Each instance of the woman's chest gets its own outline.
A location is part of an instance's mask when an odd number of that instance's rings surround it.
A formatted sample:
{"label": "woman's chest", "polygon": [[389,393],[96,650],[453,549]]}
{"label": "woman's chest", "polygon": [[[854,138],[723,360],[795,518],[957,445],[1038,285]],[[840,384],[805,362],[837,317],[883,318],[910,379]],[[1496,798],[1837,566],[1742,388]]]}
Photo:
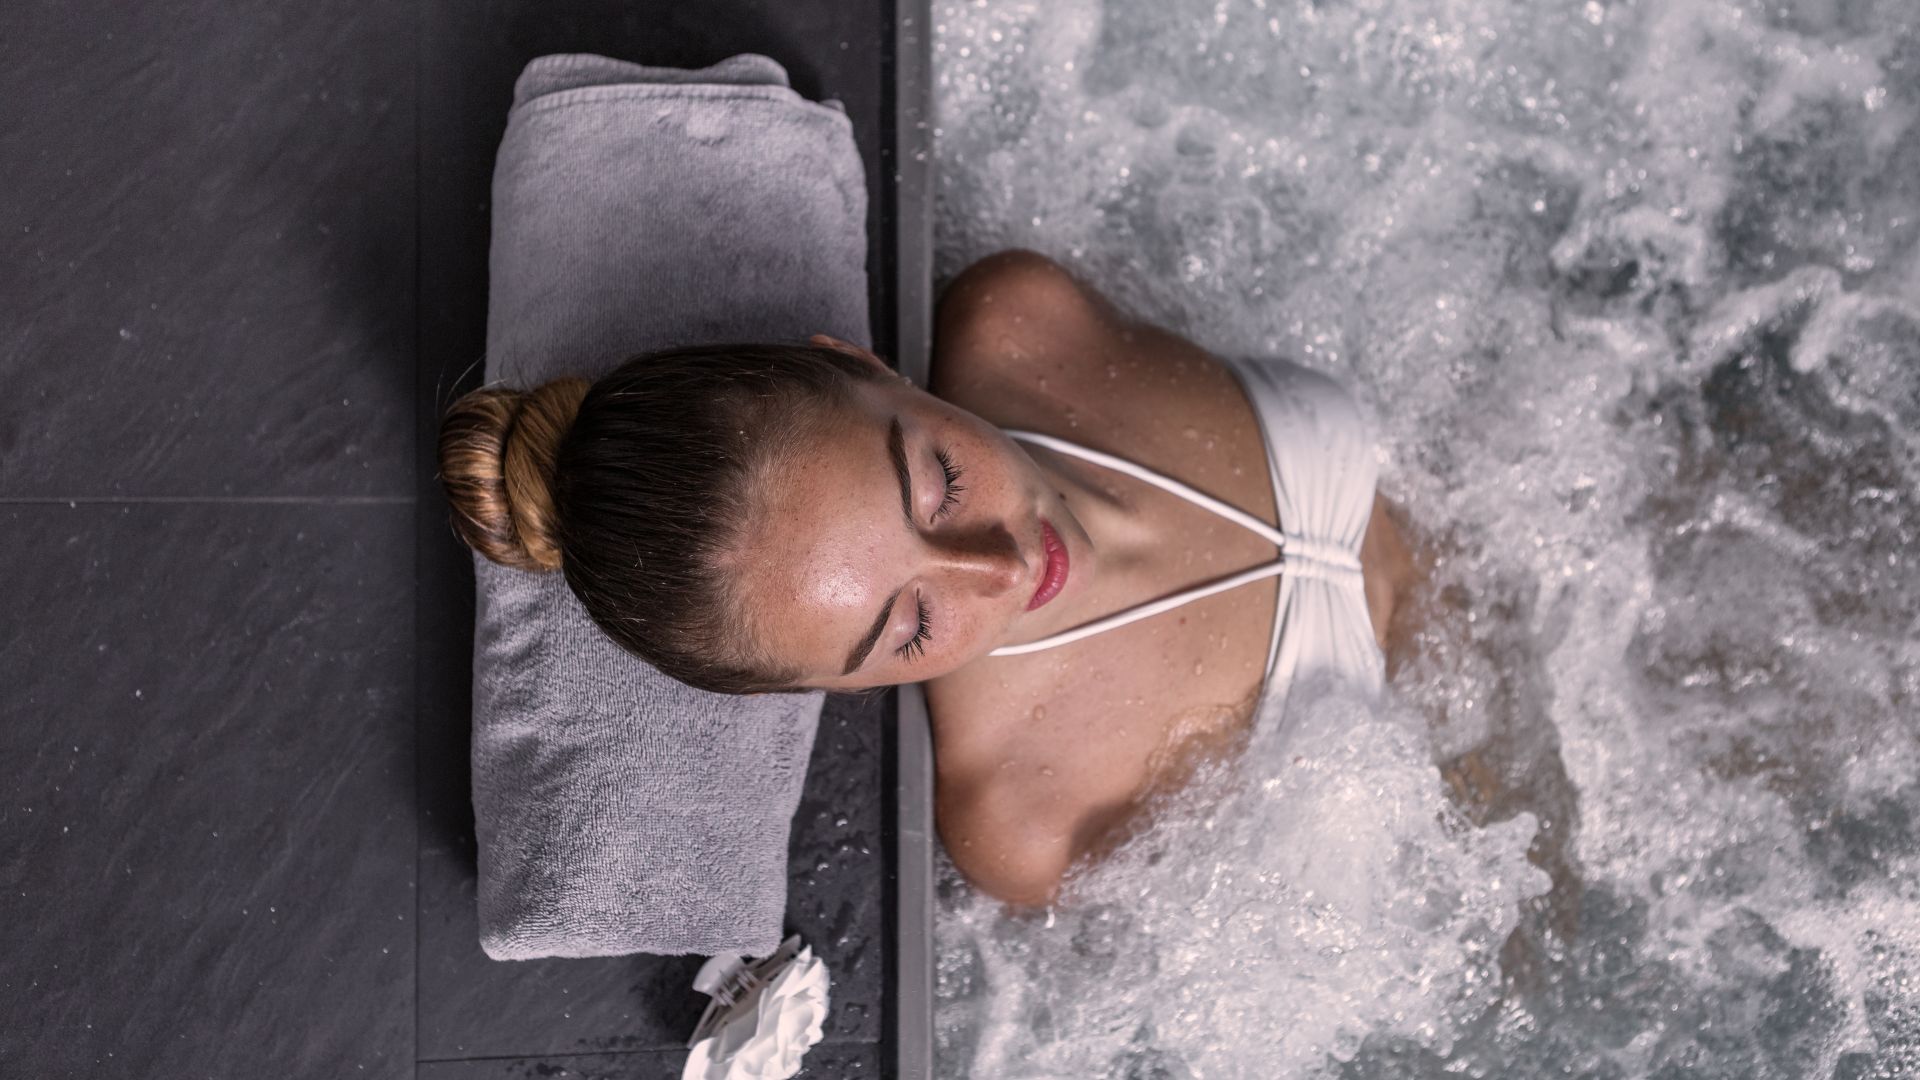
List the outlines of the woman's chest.
{"label": "woman's chest", "polygon": [[1266,674],[1274,629],[1275,581],[1267,578],[1071,644],[1023,656],[997,658],[968,673],[944,677],[927,684],[940,784],[956,788],[1014,784],[1026,796],[1060,803],[1091,816],[1124,811],[1151,790],[1180,784],[1196,758],[1228,750],[1246,730]]}
{"label": "woman's chest", "polygon": [[[1113,811],[1162,783],[1176,783],[1195,754],[1225,746],[1243,733],[1265,676],[1274,635],[1278,580],[1267,577],[1069,644],[1021,656],[985,659],[927,684],[939,781],[950,788],[1016,782],[1025,794],[1067,801],[1093,815]],[[1100,447],[1200,489],[1268,522],[1275,521],[1272,481],[1260,420],[1232,372],[1206,354],[1149,355],[1121,363],[1117,380],[1043,379],[993,395],[1006,411],[988,418]],[[1081,476],[1153,518],[1156,533],[1173,538],[1154,556],[1154,572],[1114,599],[1114,609],[1165,597],[1275,559],[1279,553],[1267,540],[1209,510],[1111,471],[1087,465]]]}

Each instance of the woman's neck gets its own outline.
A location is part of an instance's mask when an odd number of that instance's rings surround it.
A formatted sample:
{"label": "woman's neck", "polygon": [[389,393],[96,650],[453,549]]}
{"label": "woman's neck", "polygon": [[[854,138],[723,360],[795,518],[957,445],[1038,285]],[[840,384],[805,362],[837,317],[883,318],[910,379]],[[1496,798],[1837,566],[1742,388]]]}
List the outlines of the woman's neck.
{"label": "woman's neck", "polygon": [[1085,588],[1073,590],[1071,605],[1054,614],[1049,623],[1060,629],[1076,626],[1143,599],[1165,572],[1177,545],[1171,531],[1177,522],[1159,512],[1160,501],[1140,498],[1144,486],[1094,464],[1039,446],[1028,446],[1029,451],[1090,540],[1091,552],[1079,552],[1071,573],[1084,575]]}

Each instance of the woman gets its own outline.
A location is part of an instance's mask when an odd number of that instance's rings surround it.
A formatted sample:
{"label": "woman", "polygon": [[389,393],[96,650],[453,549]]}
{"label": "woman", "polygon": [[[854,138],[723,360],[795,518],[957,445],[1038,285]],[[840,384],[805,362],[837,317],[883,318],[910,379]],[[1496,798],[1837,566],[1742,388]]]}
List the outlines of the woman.
{"label": "woman", "polygon": [[[812,346],[718,346],[642,356],[594,383],[562,379],[530,392],[483,388],[458,401],[442,426],[441,467],[462,537],[495,562],[561,571],[598,626],[661,671],[702,689],[733,693],[925,683],[935,741],[937,825],[949,855],[976,887],[1013,904],[1049,904],[1072,863],[1107,851],[1153,793],[1178,785],[1202,758],[1231,750],[1260,701],[1317,659],[1373,679],[1408,635],[1394,618],[1419,571],[1374,482],[1373,440],[1337,383],[1282,361],[1223,361],[1170,333],[1127,319],[1057,264],[1029,251],[1007,251],[975,263],[949,285],[937,309],[931,393],[916,388],[868,351],[816,334]],[[1304,519],[1276,534],[1277,500]]]}

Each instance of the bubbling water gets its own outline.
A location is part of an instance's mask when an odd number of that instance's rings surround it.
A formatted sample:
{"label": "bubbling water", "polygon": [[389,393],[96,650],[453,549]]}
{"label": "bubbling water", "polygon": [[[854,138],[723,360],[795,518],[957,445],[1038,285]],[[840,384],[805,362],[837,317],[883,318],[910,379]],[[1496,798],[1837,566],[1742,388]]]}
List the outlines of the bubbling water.
{"label": "bubbling water", "polygon": [[1075,881],[1052,919],[1007,916],[942,865],[937,1030],[939,1076],[1118,1078],[1341,1076],[1841,1077],[1920,1076],[1920,499],[1920,19],[1909,0],[1598,2],[1541,0],[980,0],[936,6],[938,275],[1009,245],[1050,253],[1132,312],[1219,352],[1280,353],[1335,373],[1383,418],[1381,486],[1440,560],[1423,594],[1419,650],[1380,703],[1328,685],[1296,692],[1285,717],[1260,716],[1247,749],[1153,811],[1154,826]]}
{"label": "bubbling water", "polygon": [[[1488,1005],[1496,979],[1494,956],[1516,921],[1515,901],[1547,890],[1546,878],[1523,859],[1535,826],[1529,815],[1478,830],[1446,802],[1414,715],[1373,712],[1364,701],[1303,682],[1287,724],[1260,722],[1245,755],[1209,767],[1156,810],[1156,826],[1074,880],[1061,908],[1043,923],[1005,918],[990,898],[948,895],[951,924],[942,927],[941,991],[979,1034],[965,1069],[982,1077],[1089,1077],[1124,1066],[1132,1076],[1259,1077],[1290,1074],[1332,1055],[1352,1056],[1362,1031],[1381,1030],[1444,1041],[1428,1006],[1437,993],[1461,1009]],[[1219,1039],[1226,1032],[1255,1035],[1259,1050]],[[1457,978],[1446,988],[1432,984],[1436,970]]]}

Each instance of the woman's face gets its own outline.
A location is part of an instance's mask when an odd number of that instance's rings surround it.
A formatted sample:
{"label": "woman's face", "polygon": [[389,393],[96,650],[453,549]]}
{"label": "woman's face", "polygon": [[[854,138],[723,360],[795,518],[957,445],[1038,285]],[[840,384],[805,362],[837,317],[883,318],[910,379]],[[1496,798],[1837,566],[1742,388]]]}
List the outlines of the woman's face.
{"label": "woman's face", "polygon": [[[999,429],[965,410],[949,405],[898,377],[858,385],[854,400],[771,468],[753,502],[761,508],[737,557],[738,585],[756,642],[777,660],[803,672],[802,686],[846,690],[919,681],[955,670],[1000,645],[1037,637],[1030,620],[1052,612],[1029,608],[1048,569],[1043,519],[1073,556],[1087,551],[1087,536],[1036,462]],[[1071,573],[1065,587],[1046,597],[1048,606],[1074,587]]]}

